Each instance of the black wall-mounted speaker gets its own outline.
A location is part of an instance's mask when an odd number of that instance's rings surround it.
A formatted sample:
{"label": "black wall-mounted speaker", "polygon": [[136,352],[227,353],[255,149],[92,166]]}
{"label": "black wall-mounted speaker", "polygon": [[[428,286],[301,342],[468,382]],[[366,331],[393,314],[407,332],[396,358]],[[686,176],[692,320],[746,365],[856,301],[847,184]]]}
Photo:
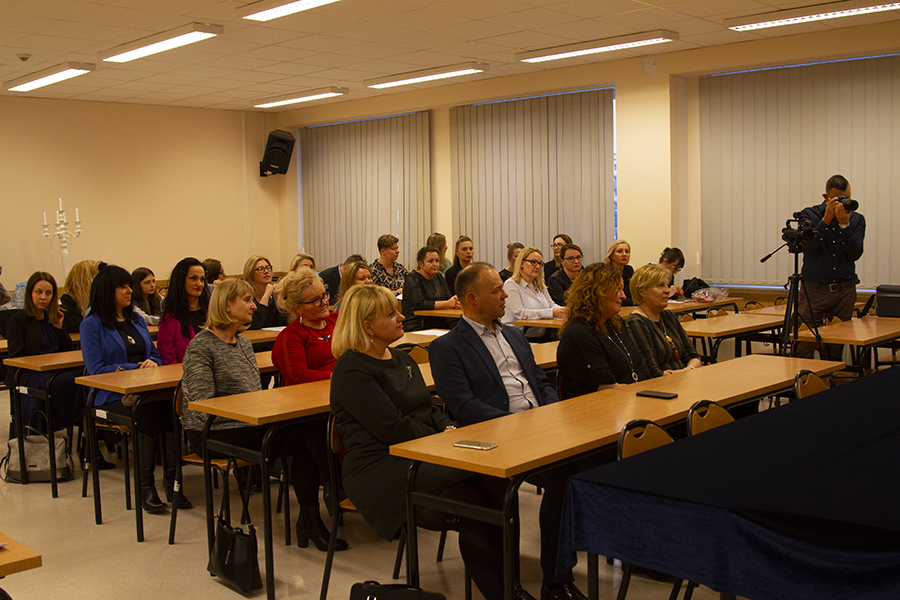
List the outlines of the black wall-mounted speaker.
{"label": "black wall-mounted speaker", "polygon": [[285,174],[288,169],[295,141],[294,137],[291,133],[281,130],[274,130],[269,134],[264,153],[263,159],[260,163],[260,176],[264,177],[275,174]]}

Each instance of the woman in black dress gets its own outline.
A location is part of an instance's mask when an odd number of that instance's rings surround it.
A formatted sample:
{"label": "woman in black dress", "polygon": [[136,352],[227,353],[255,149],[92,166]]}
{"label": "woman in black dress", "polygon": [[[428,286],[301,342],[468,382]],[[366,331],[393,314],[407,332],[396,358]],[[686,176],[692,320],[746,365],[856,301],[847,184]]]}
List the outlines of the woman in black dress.
{"label": "woman in black dress", "polygon": [[416,310],[452,309],[461,307],[458,300],[450,291],[443,276],[439,274],[440,260],[437,248],[427,246],[420,249],[417,254],[418,269],[410,273],[406,277],[403,288],[402,311],[406,320],[403,327],[404,331],[415,331],[434,328],[447,328],[448,324],[446,318],[429,316],[426,317],[415,315]]}

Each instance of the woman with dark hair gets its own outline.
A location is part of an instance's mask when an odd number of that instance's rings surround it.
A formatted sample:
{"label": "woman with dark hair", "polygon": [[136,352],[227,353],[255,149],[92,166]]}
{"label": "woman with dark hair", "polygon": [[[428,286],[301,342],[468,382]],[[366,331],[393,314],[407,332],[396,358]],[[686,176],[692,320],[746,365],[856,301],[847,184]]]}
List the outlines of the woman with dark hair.
{"label": "woman with dark hair", "polygon": [[211,295],[214,286],[226,278],[225,271],[220,261],[213,258],[207,258],[202,263],[204,268],[207,282],[207,286]]}
{"label": "woman with dark hair", "polygon": [[509,262],[508,266],[499,271],[500,278],[504,282],[512,276],[518,254],[526,247],[520,242],[511,242],[507,244],[507,258]]}
{"label": "woman with dark hair", "polygon": [[[12,358],[68,351],[72,349],[71,339],[62,326],[64,316],[58,307],[57,286],[53,276],[45,272],[35,272],[28,280],[25,291],[24,309],[13,313],[8,322],[8,357]],[[52,417],[55,429],[63,429],[80,422],[83,415],[83,402],[74,380],[81,370],[71,370],[55,374],[50,388]],[[24,425],[30,425],[41,433],[47,433],[46,421],[40,411],[45,409],[43,402],[22,393],[21,397],[22,419]],[[19,383],[33,389],[45,390],[53,372],[28,371],[28,376]],[[4,384],[11,387],[16,383],[12,380],[16,369],[8,367]],[[39,416],[34,420],[35,412]],[[106,463],[110,469],[112,464]]]}
{"label": "woman with dark hair", "polygon": [[356,285],[369,284],[373,284],[371,268],[365,261],[359,261],[346,266],[341,278],[341,282],[338,291],[338,301],[334,308],[336,312],[340,310],[341,303],[340,299],[345,295],[350,288]]}
{"label": "woman with dark hair", "polygon": [[[132,310],[132,277],[126,270],[118,266],[110,265],[102,269],[95,279],[91,291],[90,314],[82,322],[80,328],[80,345],[86,369],[90,375],[126,370],[154,368],[161,364],[162,360],[142,318]],[[171,392],[159,392],[159,399],[144,399],[135,442],[140,445],[140,457],[139,470],[142,507],[148,513],[160,513],[166,506],[159,498],[155,485],[154,471],[158,439],[164,435],[167,460],[164,474],[166,495],[171,500],[176,461],[181,459],[181,447],[172,432],[172,411]],[[124,405],[122,394],[100,389],[95,396],[95,404],[110,412],[130,416],[131,406]],[[179,508],[192,508],[191,503],[182,494]]]}
{"label": "woman with dark hair", "polygon": [[557,355],[560,398],[565,399],[625,384],[647,379],[648,375],[640,349],[629,334],[619,313],[625,296],[621,271],[606,263],[595,263],[583,269],[568,291],[568,315],[561,330]]}
{"label": "woman with dark hair", "polygon": [[659,264],[668,270],[671,276],[669,291],[669,298],[675,298],[682,297],[684,293],[683,289],[676,285],[674,277],[684,268],[685,260],[682,251],[678,248],[672,248],[666,247],[662,253],[659,260]]}
{"label": "woman with dark hair", "polygon": [[154,273],[148,268],[142,267],[132,271],[133,306],[136,313],[140,315],[148,326],[158,326],[162,313],[162,298],[156,291],[156,281]]}
{"label": "woman with dark hair", "polygon": [[397,261],[399,254],[399,238],[390,234],[384,234],[377,239],[377,246],[380,257],[371,263],[373,280],[375,285],[386,287],[396,295],[402,293],[405,279],[408,273],[405,267]]}
{"label": "woman with dark hair", "polygon": [[442,275],[439,274],[440,260],[437,248],[427,246],[420,249],[417,254],[418,269],[409,273],[406,278],[403,289],[402,310],[405,319],[403,327],[404,331],[415,331],[434,328],[447,328],[448,324],[446,319],[442,317],[424,317],[415,315],[416,311],[424,310],[447,309],[460,308],[456,295],[452,295]]}
{"label": "woman with dark hair", "polygon": [[573,244],[572,238],[568,234],[558,233],[553,239],[552,245],[554,254],[554,259],[546,263],[544,267],[544,279],[545,283],[549,283],[550,277],[558,270],[562,268],[562,264],[560,252],[565,245]]}
{"label": "woman with dark hair", "polygon": [[472,240],[468,236],[462,235],[457,240],[455,244],[455,253],[453,266],[449,268],[444,276],[451,294],[455,294],[455,280],[458,273],[472,262],[474,255],[474,246]]}
{"label": "woman with dark hair", "polygon": [[189,257],[178,262],[171,273],[168,291],[163,308],[163,317],[159,324],[157,339],[157,346],[164,365],[181,363],[188,345],[193,337],[201,330],[206,320],[210,294],[206,284],[205,268],[197,258]]}

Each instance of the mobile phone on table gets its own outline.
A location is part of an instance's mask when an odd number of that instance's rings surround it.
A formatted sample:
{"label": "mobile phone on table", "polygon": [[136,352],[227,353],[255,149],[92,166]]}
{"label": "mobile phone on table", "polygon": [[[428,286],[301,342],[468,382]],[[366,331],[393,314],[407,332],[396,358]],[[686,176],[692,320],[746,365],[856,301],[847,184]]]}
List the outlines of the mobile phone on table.
{"label": "mobile phone on table", "polygon": [[665,392],[649,390],[644,390],[636,393],[637,396],[648,397],[660,399],[673,399],[678,397],[678,393]]}
{"label": "mobile phone on table", "polygon": [[482,442],[467,440],[462,440],[454,443],[454,447],[481,450],[490,450],[497,447],[497,444],[488,442]]}

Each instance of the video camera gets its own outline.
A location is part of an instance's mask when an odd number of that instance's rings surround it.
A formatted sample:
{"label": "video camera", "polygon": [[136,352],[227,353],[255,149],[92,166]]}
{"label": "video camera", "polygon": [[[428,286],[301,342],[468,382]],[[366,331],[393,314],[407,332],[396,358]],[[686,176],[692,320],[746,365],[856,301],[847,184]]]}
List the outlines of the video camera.
{"label": "video camera", "polygon": [[[790,253],[797,253],[802,252],[802,242],[814,239],[817,235],[817,231],[813,228],[811,220],[803,216],[801,212],[795,212],[792,219],[786,221],[785,226],[782,230],[782,240],[787,243]],[[791,226],[792,223],[797,223],[797,229]]]}

